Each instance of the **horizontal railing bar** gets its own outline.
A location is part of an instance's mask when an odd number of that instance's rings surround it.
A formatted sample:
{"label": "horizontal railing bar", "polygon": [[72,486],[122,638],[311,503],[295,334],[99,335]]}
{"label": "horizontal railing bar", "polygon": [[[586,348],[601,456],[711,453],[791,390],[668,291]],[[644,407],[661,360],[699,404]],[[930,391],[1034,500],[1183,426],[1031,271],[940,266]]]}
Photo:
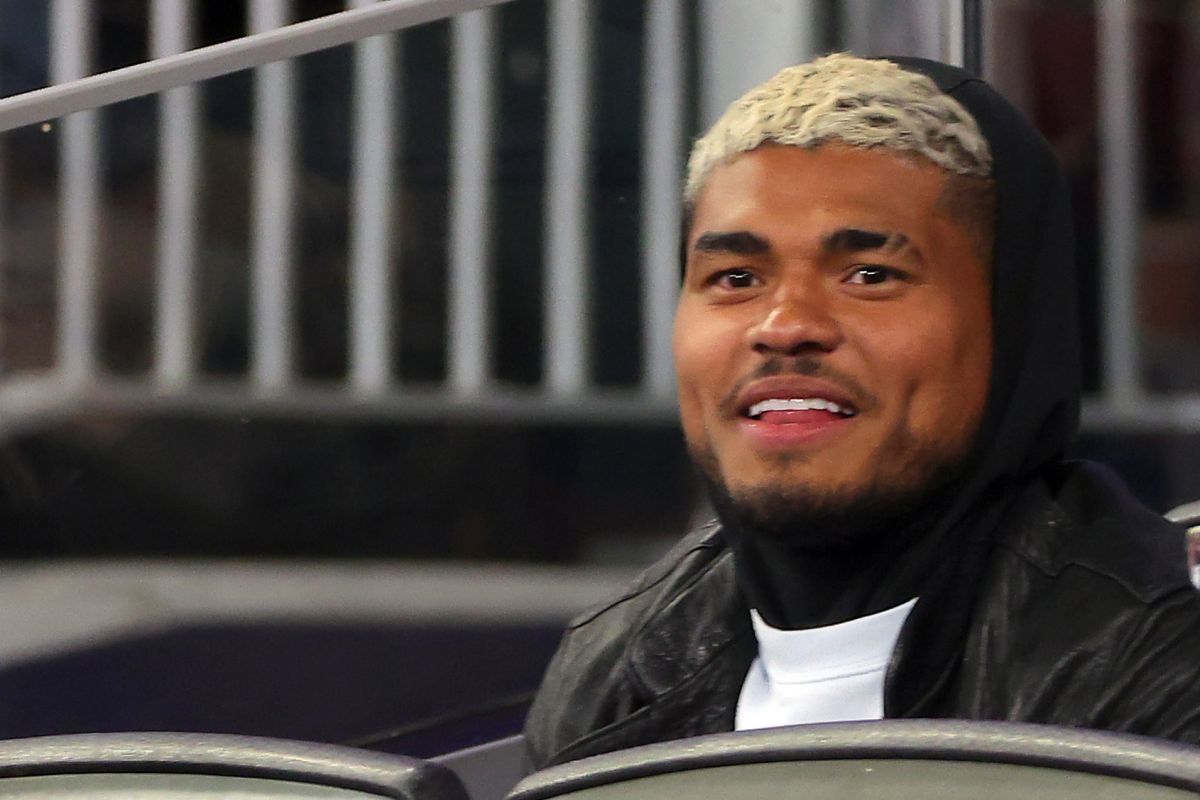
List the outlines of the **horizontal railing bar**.
{"label": "horizontal railing bar", "polygon": [[540,389],[497,385],[484,386],[478,395],[455,395],[444,385],[405,384],[405,391],[365,396],[346,383],[299,382],[291,385],[285,393],[257,394],[249,382],[212,379],[190,385],[186,393],[161,393],[142,380],[107,377],[69,387],[53,376],[9,377],[0,386],[0,407],[7,409],[0,421],[0,437],[75,415],[120,411],[203,417],[264,418],[435,421],[455,421],[524,424],[671,425],[678,418],[674,400],[647,397],[639,388],[592,390],[587,396],[559,397]]}
{"label": "horizontal railing bar", "polygon": [[564,624],[569,617],[613,594],[633,578],[634,566],[595,564],[581,566],[510,563],[408,561],[366,558],[347,559],[191,558],[148,557],[128,558],[74,558],[45,561],[8,561],[0,587],[0,668],[59,655],[131,637],[152,635],[181,626],[312,622],[323,625],[362,622],[402,624]]}
{"label": "horizontal railing bar", "polygon": [[[111,411],[139,411],[168,414],[277,418],[320,415],[330,419],[383,419],[421,421],[461,420],[534,424],[674,425],[679,417],[674,399],[649,397],[639,387],[592,389],[586,396],[560,397],[540,389],[491,384],[475,396],[458,396],[439,384],[406,384],[405,390],[367,396],[354,391],[350,385],[312,381],[302,382],[277,395],[258,395],[245,381],[210,379],[192,385],[187,393],[161,393],[146,381],[106,377],[68,386],[53,372],[9,377],[0,383],[0,406],[7,411],[0,423],[0,436],[77,414]],[[1095,399],[1083,403],[1083,429],[1090,433],[1200,433],[1200,391],[1172,396],[1149,398],[1137,412]]]}
{"label": "horizontal railing bar", "polygon": [[1159,396],[1144,396],[1136,405],[1097,399],[1085,401],[1082,408],[1082,425],[1085,431],[1106,433],[1147,432],[1200,433],[1200,393],[1191,392]]}
{"label": "horizontal railing bar", "polygon": [[0,100],[0,132],[190,84],[250,68],[345,44],[368,37],[435,21],[510,0],[384,0],[375,6],[338,12],[316,19],[163,58],[20,94]]}

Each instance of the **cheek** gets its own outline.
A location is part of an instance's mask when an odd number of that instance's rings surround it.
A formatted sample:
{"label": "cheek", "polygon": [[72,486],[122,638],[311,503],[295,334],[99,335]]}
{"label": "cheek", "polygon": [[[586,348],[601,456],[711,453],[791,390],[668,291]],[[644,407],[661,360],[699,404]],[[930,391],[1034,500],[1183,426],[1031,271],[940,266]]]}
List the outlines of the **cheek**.
{"label": "cheek", "polygon": [[681,425],[685,438],[689,443],[693,444],[699,441],[703,434],[704,422],[696,389],[681,378],[678,382],[678,405]]}
{"label": "cheek", "polygon": [[963,404],[977,410],[980,416],[988,393],[991,378],[992,356],[994,348],[990,291],[990,285],[984,282],[973,282],[963,294],[971,299],[957,317],[957,325],[952,333],[953,350],[951,356],[956,364],[953,378],[957,380],[961,390]]}
{"label": "cheek", "polygon": [[877,347],[873,348],[876,367],[888,388],[899,414],[908,418],[908,427],[926,430],[940,429],[948,434],[956,434],[974,425],[981,414],[989,383],[992,348],[988,310],[977,316],[978,309],[965,311],[941,305],[906,317],[908,324],[896,324],[878,332]]}
{"label": "cheek", "polygon": [[719,411],[720,403],[731,386],[731,361],[735,356],[740,335],[734,325],[719,317],[692,309],[681,307],[676,316],[673,342],[681,423],[688,441],[698,441]]}
{"label": "cheek", "polygon": [[695,334],[695,327],[686,311],[681,310],[677,314],[673,338],[673,350],[676,373],[678,398],[681,422],[685,436],[690,442],[694,441],[703,428],[701,409],[701,400],[705,370],[703,347]]}
{"label": "cheek", "polygon": [[957,404],[961,407],[960,413],[964,418],[964,423],[973,431],[978,425],[983,415],[990,387],[993,344],[989,325],[986,331],[969,331],[963,335],[960,357],[960,368],[954,377],[958,394]]}
{"label": "cheek", "polygon": [[929,353],[938,356],[927,364],[928,390],[924,399],[928,406],[929,424],[942,427],[947,435],[968,435],[973,432],[981,417],[986,400],[990,378],[992,345],[989,326],[981,326],[978,318],[955,319],[949,316],[942,316],[946,323],[944,329],[933,332],[926,344]]}

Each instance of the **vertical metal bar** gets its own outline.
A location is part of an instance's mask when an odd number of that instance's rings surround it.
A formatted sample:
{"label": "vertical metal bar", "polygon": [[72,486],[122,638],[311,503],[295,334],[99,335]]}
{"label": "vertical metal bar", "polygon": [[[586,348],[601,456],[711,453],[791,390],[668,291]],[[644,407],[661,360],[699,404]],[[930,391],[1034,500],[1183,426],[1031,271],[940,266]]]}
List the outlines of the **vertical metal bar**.
{"label": "vertical metal bar", "polygon": [[[7,168],[5,143],[0,142],[0,309],[4,309],[4,297],[6,276],[4,267],[9,264],[9,247],[7,238],[6,211],[6,197],[2,187],[6,186]],[[8,352],[7,346],[8,334],[7,315],[0,313],[0,376],[10,368],[4,355]]]}
{"label": "vertical metal bar", "polygon": [[980,76],[994,82],[996,78],[996,59],[997,41],[996,22],[997,10],[994,2],[980,5],[979,20],[979,52]]}
{"label": "vertical metal bar", "polygon": [[683,130],[683,11],[680,0],[648,0],[644,53],[646,61],[643,95],[642,191],[643,351],[642,389],[651,396],[665,398],[671,396],[674,387],[671,345],[671,323],[679,278],[679,249]]}
{"label": "vertical metal bar", "polygon": [[700,16],[700,73],[701,127],[706,128],[717,120],[729,104],[753,86],[769,78],[782,68],[808,60],[815,54],[822,27],[822,8],[818,0],[790,0],[786,3],[747,2],[737,3],[726,0],[703,0],[698,5]]}
{"label": "vertical metal bar", "polygon": [[[58,314],[58,368],[67,381],[85,381],[95,370],[97,327],[100,153],[97,110],[72,114],[62,120],[60,146],[60,198]],[[51,53],[50,76],[52,83],[61,83],[83,77],[90,71],[93,16],[91,0],[54,0],[51,9]]]}
{"label": "vertical metal bar", "polygon": [[840,0],[842,7],[841,17],[845,26],[843,37],[839,49],[845,49],[857,55],[868,56],[873,54],[875,12],[873,10],[873,0]]}
{"label": "vertical metal bar", "polygon": [[964,14],[965,0],[942,0],[941,16],[942,26],[942,61],[958,66],[965,66],[965,45],[966,21]]}
{"label": "vertical metal bar", "polygon": [[492,167],[494,12],[489,8],[456,16],[452,23],[453,52],[452,153],[451,157],[449,325],[449,382],[453,393],[466,396],[480,392],[488,381],[490,318],[490,292],[489,269],[491,252],[490,219]]}
{"label": "vertical metal bar", "polygon": [[963,67],[972,74],[977,76],[982,75],[984,58],[983,53],[984,40],[983,35],[983,14],[979,0],[961,0],[962,4],[963,34]]}
{"label": "vertical metal bar", "polygon": [[[4,305],[4,295],[6,279],[5,268],[9,263],[9,245],[7,237],[7,209],[5,189],[7,188],[7,155],[8,149],[7,142],[0,138],[0,374],[6,371],[8,366],[3,355],[8,352],[6,346],[8,333],[6,316],[2,312]],[[3,12],[0,12],[0,27],[4,24]],[[0,63],[3,63],[4,53],[0,48]]]}
{"label": "vertical metal bar", "polygon": [[[255,71],[255,104],[254,113],[252,253],[252,341],[251,368],[253,384],[260,390],[274,390],[286,387],[292,378],[294,329],[293,315],[294,295],[292,234],[294,217],[295,159],[295,110],[294,99],[295,65],[291,60],[262,65]],[[250,32],[257,33],[287,25],[289,3],[285,0],[250,0]]]}
{"label": "vertical metal bar", "polygon": [[[196,293],[195,286],[199,184],[199,116],[197,87],[193,85],[170,90],[162,95],[160,109],[158,194],[160,213],[157,231],[158,266],[155,377],[159,387],[168,389],[181,386],[191,381],[195,368]],[[155,59],[182,52],[192,46],[193,34],[191,0],[154,0],[151,9],[151,54]]]}
{"label": "vertical metal bar", "polygon": [[[392,292],[390,267],[392,224],[397,187],[394,154],[397,144],[395,117],[397,85],[397,38],[393,35],[381,35],[359,41],[355,46],[354,125],[350,259],[350,376],[353,387],[362,393],[384,392],[390,381],[392,357]],[[349,8],[361,8],[374,4],[375,0],[349,0]]]}
{"label": "vertical metal bar", "polygon": [[544,262],[547,268],[544,297],[545,317],[546,388],[554,395],[571,395],[581,393],[588,379],[588,275],[589,271],[588,228],[590,177],[588,163],[592,21],[590,0],[551,0],[549,8],[549,64],[548,151]]}
{"label": "vertical metal bar", "polygon": [[1140,118],[1136,95],[1135,5],[1124,0],[1101,0],[1097,6],[1098,20],[1099,140],[1101,160],[1101,255],[1105,356],[1104,387],[1107,400],[1121,410],[1133,410],[1141,394],[1139,371],[1138,328],[1136,312],[1140,198],[1137,132]]}
{"label": "vertical metal bar", "polygon": [[8,148],[7,143],[0,138],[0,376],[9,368],[4,355],[8,352],[6,346],[8,335],[6,315],[3,314],[5,285],[7,277],[5,267],[11,263],[9,258],[10,248],[7,236],[8,229],[7,222],[7,197],[4,190],[7,186],[7,158]]}

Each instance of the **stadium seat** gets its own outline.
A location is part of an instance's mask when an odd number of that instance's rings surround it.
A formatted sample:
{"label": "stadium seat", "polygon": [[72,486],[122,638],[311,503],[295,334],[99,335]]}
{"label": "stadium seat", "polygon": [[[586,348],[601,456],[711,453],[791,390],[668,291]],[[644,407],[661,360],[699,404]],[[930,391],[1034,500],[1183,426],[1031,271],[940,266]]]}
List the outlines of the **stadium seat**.
{"label": "stadium seat", "polygon": [[150,733],[112,733],[52,736],[0,741],[0,796],[45,799],[84,797],[99,800],[149,796],[165,800],[210,800],[233,797],[249,800],[281,800],[293,798],[392,798],[396,800],[468,800],[459,779],[446,768],[420,760],[331,745],[262,738],[212,734]]}
{"label": "stadium seat", "polygon": [[889,720],[800,726],[706,736],[629,749],[559,765],[528,776],[509,794],[509,800],[568,798],[592,800],[649,800],[719,798],[723,800],[844,799],[928,800],[966,797],[972,800],[1010,800],[1044,797],[1066,800],[1182,800],[1200,793],[1200,748],[1128,735],[1026,724],[940,720]]}
{"label": "stadium seat", "polygon": [[523,735],[515,735],[476,746],[435,757],[429,760],[452,770],[463,784],[472,800],[502,800],[528,770],[525,754],[525,744]]}
{"label": "stadium seat", "polygon": [[1170,520],[1190,527],[1200,525],[1200,500],[1187,503],[1174,508],[1166,513],[1166,518]]}
{"label": "stadium seat", "polygon": [[1165,514],[1167,519],[1182,525],[1187,529],[1186,556],[1190,579],[1195,588],[1200,589],[1200,501],[1196,501],[1176,507]]}

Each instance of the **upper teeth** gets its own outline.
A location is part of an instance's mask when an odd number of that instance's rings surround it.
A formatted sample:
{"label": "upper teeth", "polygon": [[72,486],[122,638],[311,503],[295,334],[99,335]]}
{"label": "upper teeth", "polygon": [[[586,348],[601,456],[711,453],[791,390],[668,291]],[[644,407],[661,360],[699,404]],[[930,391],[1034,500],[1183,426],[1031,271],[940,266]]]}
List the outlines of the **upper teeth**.
{"label": "upper teeth", "polygon": [[751,417],[756,418],[769,411],[795,411],[822,410],[848,416],[853,414],[853,410],[841,406],[829,400],[821,398],[772,398],[757,402],[750,407],[747,413]]}

